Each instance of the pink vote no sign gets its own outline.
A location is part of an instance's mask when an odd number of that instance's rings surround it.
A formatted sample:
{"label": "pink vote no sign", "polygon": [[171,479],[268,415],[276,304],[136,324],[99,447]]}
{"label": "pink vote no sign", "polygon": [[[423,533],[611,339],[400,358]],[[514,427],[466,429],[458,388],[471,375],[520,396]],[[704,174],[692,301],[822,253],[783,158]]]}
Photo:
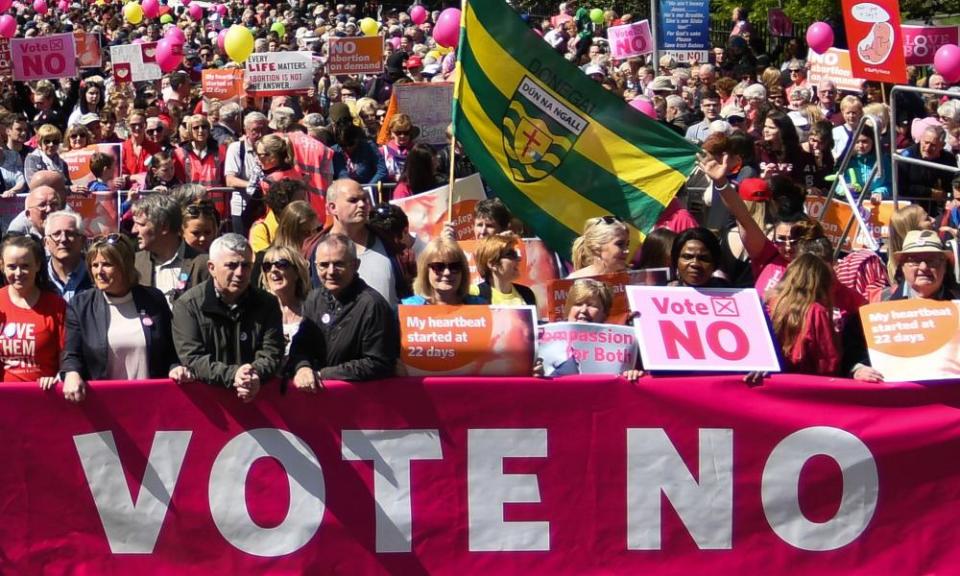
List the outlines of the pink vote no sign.
{"label": "pink vote no sign", "polygon": [[752,289],[702,289],[671,287],[627,286],[627,296],[631,311],[640,315],[634,322],[644,368],[648,370],[697,371],[780,371],[779,361],[757,292]]}

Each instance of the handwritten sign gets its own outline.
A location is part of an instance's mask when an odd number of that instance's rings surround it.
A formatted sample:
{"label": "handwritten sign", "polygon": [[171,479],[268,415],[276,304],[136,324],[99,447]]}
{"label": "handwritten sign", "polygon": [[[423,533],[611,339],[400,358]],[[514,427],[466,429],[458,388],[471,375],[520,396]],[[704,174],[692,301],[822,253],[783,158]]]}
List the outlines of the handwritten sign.
{"label": "handwritten sign", "polygon": [[[866,225],[866,231],[861,227],[856,219],[842,248],[847,251],[862,249],[871,246],[868,235],[877,243],[889,236],[889,222],[895,210],[893,201],[884,201],[878,204],[865,203],[860,206],[861,216]],[[853,214],[851,206],[846,202],[833,200],[827,205],[825,197],[816,195],[808,195],[805,201],[805,212],[815,219],[820,219],[823,213],[821,224],[826,235],[836,246],[848,221]],[[910,202],[899,201],[901,208]]]}
{"label": "handwritten sign", "polygon": [[757,291],[753,289],[701,289],[678,287],[627,286],[627,296],[631,310],[640,316],[634,322],[644,368],[651,370],[693,370],[745,372],[750,371],[780,371],[779,361]]}
{"label": "handwritten sign", "polygon": [[111,46],[111,61],[115,70],[114,76],[118,74],[117,69],[126,70],[127,74],[118,78],[122,82],[140,82],[158,80],[163,76],[159,66],[155,61],[156,51],[156,42],[147,44],[131,44]]}
{"label": "handwritten sign", "polygon": [[11,53],[13,61],[13,76],[16,81],[32,81],[44,79],[53,79],[77,76],[77,66],[75,44],[73,34],[67,33],[29,38],[15,38],[11,40]]}
{"label": "handwritten sign", "polygon": [[397,111],[411,117],[412,123],[420,129],[418,142],[434,145],[442,145],[447,144],[446,131],[452,120],[453,83],[406,83],[394,85],[394,89],[397,96]]}
{"label": "handwritten sign", "polygon": [[535,334],[535,312],[533,307],[451,306],[415,306],[401,305],[398,310],[401,329],[401,364],[406,375],[526,376],[532,374]]}
{"label": "handwritten sign", "polygon": [[636,56],[652,53],[654,48],[648,19],[625,25],[610,27],[607,32],[611,55],[614,59],[621,60]]}
{"label": "handwritten sign", "polygon": [[924,299],[906,299],[868,305],[861,308],[860,313],[872,367],[882,373],[886,381],[916,381],[954,379],[960,376],[960,301],[939,301]]}
{"label": "handwritten sign", "polygon": [[331,75],[369,74],[377,74],[383,71],[384,67],[383,58],[383,38],[379,36],[372,37],[330,38],[328,45],[328,56],[326,64],[326,71]]}
{"label": "handwritten sign", "polygon": [[247,90],[250,94],[259,97],[305,93],[313,87],[314,67],[314,61],[310,52],[268,52],[251,54],[246,62],[245,67]]}

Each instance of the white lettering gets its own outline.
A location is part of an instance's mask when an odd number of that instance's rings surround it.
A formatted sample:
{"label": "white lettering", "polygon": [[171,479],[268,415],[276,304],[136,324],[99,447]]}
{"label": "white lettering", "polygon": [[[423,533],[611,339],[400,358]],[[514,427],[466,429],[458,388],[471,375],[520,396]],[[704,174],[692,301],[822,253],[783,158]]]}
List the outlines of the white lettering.
{"label": "white lettering", "polygon": [[376,503],[376,552],[410,552],[412,540],[411,460],[442,460],[442,451],[438,429],[426,430],[343,430],[342,435],[342,459],[347,460],[368,460],[374,462],[374,495]]}
{"label": "white lettering", "polygon": [[[325,510],[325,485],[321,467],[315,454],[303,440],[289,431],[270,428],[260,428],[244,432],[231,439],[218,454],[211,470],[208,493],[212,517],[219,531],[227,541],[240,550],[256,556],[273,557],[289,554],[301,548],[312,538],[321,524]],[[286,471],[289,490],[289,508],[286,518],[274,528],[262,528],[251,519],[246,503],[245,489],[248,472],[255,461],[265,457],[275,458]]]}
{"label": "white lettering", "polygon": [[153,551],[176,485],[192,432],[188,431],[158,431],[154,436],[140,489],[134,504],[126,479],[112,432],[106,431],[74,436],[74,442],[111,550],[115,554],[149,554]]}
{"label": "white lettering", "polygon": [[700,549],[730,549],[732,545],[733,483],[733,431],[729,429],[699,429],[699,482],[695,479],[663,429],[627,429],[627,548],[634,550],[661,550],[661,493],[667,497],[690,534]]}
{"label": "white lettering", "polygon": [[532,474],[503,474],[503,459],[509,457],[547,457],[547,431],[543,428],[533,429],[469,429],[468,434],[468,521],[470,551],[545,551],[550,549],[549,523],[545,521],[505,522],[503,515],[503,505],[510,502],[523,503],[537,503],[541,501],[537,476]]}
{"label": "white lettering", "polygon": [[[832,427],[810,427],[790,434],[775,447],[767,460],[762,477],[761,495],[764,512],[771,527],[781,539],[799,549],[814,551],[824,551],[837,549],[855,540],[868,525],[876,509],[879,483],[876,463],[869,449],[859,438],[844,430]],[[806,461],[816,455],[826,455],[838,463],[843,475],[843,491],[838,511],[832,519],[822,523],[812,522],[805,517],[799,505],[798,486],[801,471]]]}

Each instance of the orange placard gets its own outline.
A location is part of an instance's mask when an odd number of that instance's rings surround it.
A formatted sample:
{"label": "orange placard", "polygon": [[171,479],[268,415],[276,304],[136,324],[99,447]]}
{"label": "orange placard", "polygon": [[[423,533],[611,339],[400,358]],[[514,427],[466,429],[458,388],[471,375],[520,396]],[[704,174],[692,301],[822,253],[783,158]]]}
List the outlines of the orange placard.
{"label": "orange placard", "polygon": [[[449,194],[449,187],[445,185],[431,191],[400,199],[392,200],[391,203],[401,207],[409,218],[409,233],[416,238],[418,244],[423,245],[440,235],[447,220],[447,209]],[[486,198],[479,174],[475,174],[456,181],[453,187],[453,214],[459,240],[473,237],[473,211],[477,202]]]}
{"label": "orange placard", "polygon": [[326,64],[326,72],[332,76],[337,75],[366,74],[377,74],[383,71],[384,67],[383,58],[383,37],[378,36],[370,37],[330,38],[328,45],[328,56]]}
{"label": "orange placard", "polygon": [[872,366],[883,374],[886,381],[935,380],[960,377],[960,302],[912,298],[869,305],[861,308],[860,313]]}
{"label": "orange placard", "polygon": [[398,310],[401,329],[401,356],[402,372],[407,375],[526,376],[532,373],[535,339],[533,307],[447,306],[413,306],[401,305]]}
{"label": "orange placard", "polygon": [[67,165],[72,184],[84,185],[94,181],[95,177],[90,171],[89,165],[91,156],[96,152],[100,152],[114,155],[116,174],[119,175],[122,165],[120,161],[121,148],[119,144],[94,144],[81,149],[65,152],[60,155]]}
{"label": "orange placard", "polygon": [[[848,221],[852,215],[852,208],[844,201],[832,200],[828,207],[825,197],[814,195],[807,195],[805,202],[805,212],[815,219],[819,219],[823,212],[823,217],[820,222],[826,235],[832,242],[836,246]],[[866,203],[861,206],[861,214],[868,228],[867,233],[871,234],[877,243],[888,237],[890,219],[895,210],[893,201],[884,201],[879,204]],[[861,235],[863,233],[855,219],[842,249],[848,251],[862,249],[868,247]],[[900,206],[909,205],[909,202],[900,201]]]}
{"label": "orange placard", "polygon": [[244,88],[244,69],[210,69],[202,71],[201,81],[203,97],[223,102],[230,101],[239,102],[245,97]]}
{"label": "orange placard", "polygon": [[[620,273],[595,276],[590,278],[604,282],[612,289],[613,299],[611,309],[605,322],[609,324],[625,324],[630,315],[629,306],[626,295],[626,285],[646,285],[651,286],[666,285],[669,280],[669,269],[664,268],[629,271]],[[547,314],[551,322],[567,321],[564,312],[568,293],[577,279],[561,279],[553,281],[548,284],[547,298]]]}
{"label": "orange placard", "polygon": [[807,60],[809,68],[808,73],[808,80],[811,85],[818,86],[824,81],[829,80],[835,83],[838,89],[848,91],[860,92],[863,78],[855,77],[852,69],[849,51],[835,48],[831,48],[821,55],[809,49]]}

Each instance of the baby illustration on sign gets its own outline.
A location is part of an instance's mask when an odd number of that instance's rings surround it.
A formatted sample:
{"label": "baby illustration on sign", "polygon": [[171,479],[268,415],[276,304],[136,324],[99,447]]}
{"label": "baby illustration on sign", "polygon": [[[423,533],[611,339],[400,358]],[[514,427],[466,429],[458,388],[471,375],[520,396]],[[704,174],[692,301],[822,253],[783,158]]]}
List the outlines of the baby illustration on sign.
{"label": "baby illustration on sign", "polygon": [[857,45],[858,54],[861,60],[867,64],[878,65],[886,61],[891,52],[894,38],[894,28],[889,24],[890,16],[882,7],[872,3],[863,3],[855,5],[852,9],[852,14],[855,19],[861,22],[873,24],[868,33]]}

